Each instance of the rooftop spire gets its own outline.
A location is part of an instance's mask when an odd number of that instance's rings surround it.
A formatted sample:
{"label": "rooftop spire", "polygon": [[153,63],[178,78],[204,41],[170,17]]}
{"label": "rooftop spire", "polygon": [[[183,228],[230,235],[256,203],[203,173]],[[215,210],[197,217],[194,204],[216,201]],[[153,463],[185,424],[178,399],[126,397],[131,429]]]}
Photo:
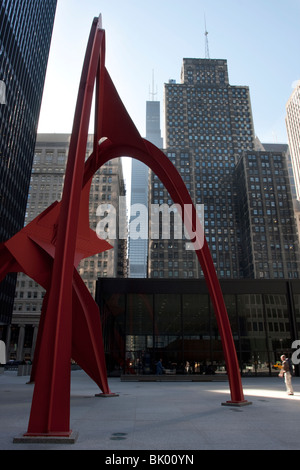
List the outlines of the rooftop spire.
{"label": "rooftop spire", "polygon": [[152,96],[152,101],[154,101],[155,94],[156,96],[157,94],[157,89],[155,93],[154,91],[154,70],[152,70],[152,91],[149,91],[150,99]]}
{"label": "rooftop spire", "polygon": [[209,52],[208,37],[208,33],[206,25],[206,18],[204,13],[205,32],[205,58],[208,59],[210,58]]}

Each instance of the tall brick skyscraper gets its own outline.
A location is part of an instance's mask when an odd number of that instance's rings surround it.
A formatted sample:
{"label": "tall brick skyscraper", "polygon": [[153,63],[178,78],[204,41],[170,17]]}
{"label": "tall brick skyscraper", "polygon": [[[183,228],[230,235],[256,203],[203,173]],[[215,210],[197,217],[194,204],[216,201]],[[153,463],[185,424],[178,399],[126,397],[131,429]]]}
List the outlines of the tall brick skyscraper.
{"label": "tall brick skyscraper", "polygon": [[[239,234],[235,214],[235,202],[236,194],[233,183],[235,165],[244,150],[254,150],[254,133],[249,88],[245,86],[230,86],[228,78],[227,62],[223,60],[203,59],[183,59],[180,85],[171,79],[165,86],[165,115],[166,153],[179,170],[191,194],[195,204],[203,204],[205,211],[205,235],[209,244],[219,277],[224,278],[235,278],[240,277],[238,238]],[[185,240],[179,240],[159,242],[153,239],[150,245],[150,277],[201,277],[200,268],[193,252],[185,250]],[[157,178],[153,174],[151,188],[151,200],[153,204],[171,203],[166,192]]]}
{"label": "tall brick skyscraper", "polygon": [[[183,59],[181,84],[171,80],[165,86],[165,113],[166,153],[181,174],[195,204],[203,205],[205,236],[208,242],[219,278],[283,278],[294,279],[299,277],[299,250],[285,153],[275,149],[271,153],[263,150],[257,152],[249,90],[248,86],[233,86],[229,84],[226,60],[204,59]],[[193,251],[186,250],[186,239],[165,240],[161,238],[150,240],[149,253],[149,278],[198,278],[204,276]],[[173,204],[158,178],[151,174],[151,204]]]}

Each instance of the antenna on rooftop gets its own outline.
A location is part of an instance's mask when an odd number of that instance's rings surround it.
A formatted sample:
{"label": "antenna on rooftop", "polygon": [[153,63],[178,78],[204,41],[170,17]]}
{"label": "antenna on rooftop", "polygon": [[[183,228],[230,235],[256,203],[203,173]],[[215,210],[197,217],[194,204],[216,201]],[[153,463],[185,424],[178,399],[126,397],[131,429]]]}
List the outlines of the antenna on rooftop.
{"label": "antenna on rooftop", "polygon": [[152,101],[154,101],[154,96],[157,95],[157,89],[155,93],[154,91],[154,70],[152,70],[152,91],[149,91],[149,94],[151,98],[152,96]]}
{"label": "antenna on rooftop", "polygon": [[208,33],[206,25],[206,18],[204,14],[205,30],[205,58],[208,59],[210,58],[209,51],[208,37]]}

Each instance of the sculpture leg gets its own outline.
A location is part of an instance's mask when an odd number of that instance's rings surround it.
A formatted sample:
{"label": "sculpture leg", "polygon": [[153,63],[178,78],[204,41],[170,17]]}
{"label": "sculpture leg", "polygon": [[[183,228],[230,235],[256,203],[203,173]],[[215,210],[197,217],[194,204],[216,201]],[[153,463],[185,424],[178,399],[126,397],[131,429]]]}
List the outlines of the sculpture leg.
{"label": "sculpture leg", "polygon": [[44,329],[45,316],[47,308],[48,300],[48,293],[46,292],[43,302],[42,309],[40,317],[38,332],[34,355],[29,383],[34,383],[35,381],[36,372],[38,361],[38,360],[40,353],[41,342],[43,329]]}
{"label": "sculpture leg", "polygon": [[[69,428],[70,408],[70,360],[71,354],[72,306],[71,291],[70,294],[66,291],[66,295],[59,299],[56,295],[49,295],[46,312],[40,338],[40,344],[37,361],[35,377],[35,384],[28,430],[25,436],[42,435],[49,435],[70,436],[71,432]],[[60,311],[57,305],[60,300]],[[56,289],[52,292],[56,293]]]}
{"label": "sculpture leg", "polygon": [[99,309],[96,303],[91,296],[80,276],[74,268],[73,287],[73,320],[72,343],[72,357],[95,382],[106,396],[116,396],[110,392],[107,380],[106,365],[105,361],[101,322]]}
{"label": "sculpture leg", "polygon": [[224,405],[228,404],[240,406],[250,404],[252,403],[246,400],[245,401],[243,390],[240,373],[239,366],[229,320],[222,292],[220,286],[213,263],[207,243],[205,242],[202,250],[197,251],[197,256],[203,270],[214,309],[222,343],[231,394],[231,400],[222,404]]}
{"label": "sculpture leg", "polygon": [[51,284],[35,380],[35,387],[27,435],[42,434],[49,435],[62,435],[67,436],[71,434],[69,427],[70,411],[70,367],[72,351],[72,285],[80,204],[89,122],[93,93],[93,89],[99,58],[99,53],[103,35],[96,22],[93,22],[82,72],[71,138],[63,192],[58,223],[55,251],[51,280]]}

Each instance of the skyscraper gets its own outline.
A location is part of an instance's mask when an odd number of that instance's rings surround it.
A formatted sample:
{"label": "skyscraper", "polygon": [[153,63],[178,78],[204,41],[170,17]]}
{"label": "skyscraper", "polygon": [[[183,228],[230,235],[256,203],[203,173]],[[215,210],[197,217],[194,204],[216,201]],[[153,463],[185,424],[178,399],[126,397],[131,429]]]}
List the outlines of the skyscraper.
{"label": "skyscraper", "polygon": [[237,188],[239,212],[238,216],[240,228],[241,250],[242,255],[240,259],[243,277],[261,279],[298,279],[300,271],[299,267],[299,245],[294,215],[292,195],[290,188],[290,182],[286,157],[285,153],[278,151],[262,151],[260,152],[245,152],[239,161],[236,168],[236,184]]}
{"label": "skyscraper", "polygon": [[[131,206],[134,212],[130,215],[130,223],[136,216],[135,208],[138,209],[138,206],[133,205],[141,204],[144,208],[148,208],[148,194],[149,172],[148,167],[139,161],[132,159],[132,166],[131,199]],[[147,278],[148,241],[148,237],[134,238],[129,234],[129,276],[135,278]],[[146,139],[148,140],[159,148],[163,148],[163,140],[161,136],[160,121],[160,101],[146,101]]]}
{"label": "skyscraper", "polygon": [[[166,154],[179,170],[195,204],[203,204],[205,217],[204,225],[205,235],[210,247],[219,278],[240,278],[238,245],[239,233],[235,215],[234,168],[243,151],[254,149],[254,131],[250,101],[249,88],[245,86],[233,86],[229,84],[227,64],[226,60],[202,59],[185,59],[183,61],[180,85],[171,79],[165,86],[165,114]],[[193,252],[185,249],[187,241],[178,239],[173,241],[162,240],[158,242],[154,239],[150,243],[150,254],[149,265],[151,277],[201,277],[201,270]],[[166,191],[156,176],[152,174],[151,191],[151,202],[155,204],[171,203]]]}
{"label": "skyscraper", "polygon": [[[56,9],[57,0],[38,1],[2,0],[0,7],[0,69],[1,91],[0,120],[0,241],[6,241],[23,227],[35,144],[37,127],[54,21]],[[15,284],[15,275],[9,275],[0,285],[0,324],[9,322],[13,304]]]}
{"label": "skyscraper", "polygon": [[160,149],[163,148],[163,138],[161,137],[160,120],[160,101],[146,101],[146,139],[155,145]]}
{"label": "skyscraper", "polygon": [[[130,214],[129,222],[132,223],[134,219],[140,215],[140,209],[148,209],[148,179],[149,171],[148,167],[138,160],[132,159],[131,174],[131,191]],[[135,236],[129,231],[129,250],[128,254],[129,266],[129,277],[136,278],[143,278],[147,277],[148,230],[146,225],[143,227],[137,227],[137,232]],[[145,225],[149,221],[144,217]],[[140,231],[140,237],[136,238],[139,234]],[[141,214],[143,218],[145,213]]]}
{"label": "skyscraper", "polygon": [[[173,80],[165,85],[165,104],[166,154],[179,171],[195,204],[202,205],[202,224],[219,279],[256,278],[286,278],[293,279],[299,277],[299,251],[287,164],[286,148],[272,148],[268,153],[262,144],[256,153],[257,142],[255,138],[249,90],[247,86],[233,86],[229,84],[226,60],[204,59],[183,59],[180,85]],[[194,252],[188,249],[187,241],[182,234],[171,232],[171,239],[163,239],[160,232],[158,237],[150,240],[149,259],[149,278],[202,278],[203,274]],[[152,204],[172,206],[172,200],[157,177],[151,174],[150,199]],[[174,224],[170,215],[170,225]],[[150,232],[152,238],[151,223]]]}
{"label": "skyscraper", "polygon": [[[60,201],[62,196],[65,172],[70,140],[70,134],[38,134],[37,139],[25,219],[25,226],[55,201]],[[11,326],[7,328],[6,338],[8,358],[14,358],[18,360],[33,359],[41,311],[45,292],[43,288],[23,273],[18,273]],[[95,231],[101,219],[96,213],[100,204],[110,204],[115,207],[117,219],[120,220],[119,207],[119,196],[125,197],[125,189],[121,159],[113,159],[101,167],[93,177],[90,193],[89,204],[90,227]],[[92,296],[95,297],[96,280],[100,277],[126,277],[127,262],[126,257],[126,240],[117,238],[109,241],[113,247],[112,249],[82,260],[78,267],[78,271]],[[89,135],[87,146],[86,158],[90,155],[93,149],[93,135]]]}
{"label": "skyscraper", "polygon": [[297,84],[286,105],[286,125],[291,156],[292,165],[294,176],[296,191],[297,198],[300,202],[300,79]]}

